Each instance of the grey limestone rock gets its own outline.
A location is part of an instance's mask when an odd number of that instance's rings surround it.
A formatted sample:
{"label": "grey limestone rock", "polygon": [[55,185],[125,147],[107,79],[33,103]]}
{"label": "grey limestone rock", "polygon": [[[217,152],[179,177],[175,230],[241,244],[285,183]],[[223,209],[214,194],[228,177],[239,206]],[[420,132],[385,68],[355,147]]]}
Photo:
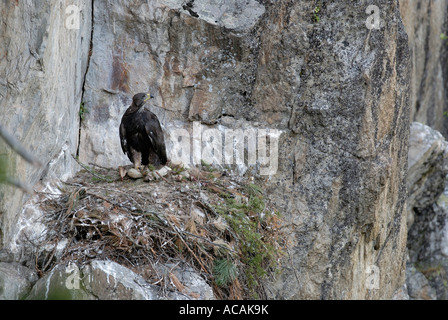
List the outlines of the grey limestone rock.
{"label": "grey limestone rock", "polygon": [[409,295],[409,298],[413,300],[436,300],[437,298],[436,291],[429,283],[426,277],[420,272],[416,270],[416,268],[411,265],[408,265],[406,271],[406,282]]}
{"label": "grey limestone rock", "polygon": [[410,228],[414,220],[414,208],[423,209],[435,203],[444,190],[446,177],[448,173],[448,145],[441,133],[423,124],[414,121],[411,125],[409,144],[408,169],[407,181],[408,197],[407,203],[408,215],[408,228]]}
{"label": "grey limestone rock", "polygon": [[448,109],[448,41],[446,37],[448,33],[448,0],[429,1],[399,0],[400,10],[405,28],[408,35],[412,65],[410,92],[410,99],[411,121],[417,121],[425,124],[441,132],[444,136],[448,138],[448,118],[444,114]]}
{"label": "grey limestone rock", "polygon": [[191,270],[183,270],[176,272],[179,280],[185,287],[185,291],[181,292],[177,290],[175,286],[168,292],[164,291],[161,286],[153,285],[149,283],[143,278],[131,270],[115,262],[106,260],[94,260],[83,266],[78,266],[74,263],[62,264],[57,265],[49,272],[45,276],[38,280],[26,298],[30,300],[53,300],[57,299],[82,300],[155,300],[163,299],[178,300],[205,299],[213,299],[213,293],[211,288],[201,277]]}
{"label": "grey limestone rock", "polygon": [[28,293],[31,289],[33,284],[37,281],[38,277],[36,272],[24,266],[14,262],[0,262],[0,300],[14,300],[23,299]]}
{"label": "grey limestone rock", "polygon": [[[233,129],[237,128],[279,130],[278,169],[268,177],[262,177],[267,191],[287,221],[289,246],[283,262],[283,273],[267,285],[269,298],[288,299],[363,299],[390,298],[404,283],[406,239],[406,181],[409,129],[409,81],[411,68],[407,36],[401,20],[398,0],[379,0],[383,22],[379,29],[368,29],[366,25],[368,1],[304,1],[236,0],[223,2],[207,0],[183,1],[92,1],[83,2],[81,29],[68,31],[61,23],[65,17],[62,2],[44,1],[30,9],[22,2],[7,1],[8,24],[1,24],[2,43],[9,45],[14,52],[0,66],[8,74],[0,77],[1,111],[16,105],[14,112],[0,114],[1,120],[10,124],[10,131],[18,126],[17,134],[22,139],[36,136],[40,139],[28,139],[27,146],[47,163],[52,162],[57,173],[70,175],[70,154],[76,150],[79,135],[79,160],[111,168],[130,163],[121,151],[117,130],[119,121],[134,93],[151,91],[155,97],[150,106],[165,128],[168,151],[172,149],[171,133],[178,128],[190,133],[195,121],[200,122],[202,128]],[[2,227],[3,243],[8,244],[22,195],[3,188],[4,199],[15,199],[3,205]],[[42,176],[44,169],[31,169],[19,160],[15,160],[14,171],[19,177],[34,182]],[[372,267],[379,270],[378,289],[369,288],[368,281]],[[78,132],[80,97],[85,112]],[[91,55],[89,60],[90,31],[93,31]],[[261,176],[254,165],[250,170],[251,174]],[[87,70],[84,86],[83,72]]]}
{"label": "grey limestone rock", "polygon": [[[78,169],[76,162],[72,159],[71,154],[76,154],[79,134],[79,114],[84,77],[88,62],[91,30],[91,0],[82,0],[77,2],[79,28],[74,28],[69,24],[71,12],[66,13],[67,7],[62,1],[42,0],[44,1],[2,1],[0,16],[0,90],[0,121],[3,127],[22,143],[27,150],[40,160],[44,167],[37,168],[32,166],[15,153],[0,139],[0,156],[8,161],[10,175],[32,186],[44,176],[50,179],[57,178],[63,180],[73,175]],[[6,185],[0,185],[0,246],[8,243],[12,236],[11,231],[17,222],[17,216],[23,204],[29,197],[20,190]]]}

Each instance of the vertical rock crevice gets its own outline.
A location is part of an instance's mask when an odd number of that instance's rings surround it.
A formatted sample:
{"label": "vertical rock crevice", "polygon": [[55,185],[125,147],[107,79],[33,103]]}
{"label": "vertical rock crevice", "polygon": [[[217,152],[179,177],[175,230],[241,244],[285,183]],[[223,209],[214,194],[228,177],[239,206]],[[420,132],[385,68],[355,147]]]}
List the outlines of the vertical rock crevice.
{"label": "vertical rock crevice", "polygon": [[93,49],[93,45],[94,23],[94,12],[95,0],[91,0],[91,15],[90,19],[91,23],[90,38],[89,45],[89,49],[87,57],[87,63],[83,79],[81,95],[81,103],[79,113],[79,128],[77,145],[76,152],[76,157],[79,158],[79,151],[81,142],[82,124],[85,112],[89,112],[85,109],[84,102],[84,97],[86,89],[86,80],[90,65],[91,57]]}

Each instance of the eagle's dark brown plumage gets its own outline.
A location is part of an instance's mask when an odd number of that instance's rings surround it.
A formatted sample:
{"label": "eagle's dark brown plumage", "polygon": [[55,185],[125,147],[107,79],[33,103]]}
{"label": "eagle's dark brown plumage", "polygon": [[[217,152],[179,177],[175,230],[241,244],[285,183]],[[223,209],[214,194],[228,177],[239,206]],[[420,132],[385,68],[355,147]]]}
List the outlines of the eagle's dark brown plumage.
{"label": "eagle's dark brown plumage", "polygon": [[163,132],[158,119],[155,114],[144,106],[149,99],[153,97],[149,94],[139,93],[134,95],[132,104],[126,111],[122,117],[119,131],[122,150],[128,156],[129,160],[133,163],[135,168],[139,168],[142,165],[146,166],[149,164],[156,166],[163,165],[167,162],[166,150]]}

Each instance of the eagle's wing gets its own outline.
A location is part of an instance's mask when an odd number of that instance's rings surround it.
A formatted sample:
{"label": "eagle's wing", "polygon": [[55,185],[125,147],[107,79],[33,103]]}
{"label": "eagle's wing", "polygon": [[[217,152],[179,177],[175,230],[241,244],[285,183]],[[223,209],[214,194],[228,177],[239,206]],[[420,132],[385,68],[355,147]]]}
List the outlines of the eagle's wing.
{"label": "eagle's wing", "polygon": [[163,165],[167,162],[166,149],[165,145],[163,132],[160,124],[156,116],[152,112],[148,112],[147,115],[149,119],[145,124],[145,130],[150,140],[152,145],[155,152],[159,157]]}
{"label": "eagle's wing", "polygon": [[119,131],[121,146],[122,149],[124,154],[128,154],[129,148],[128,150],[128,145],[126,137],[126,130],[125,126],[123,122],[121,122],[120,126]]}

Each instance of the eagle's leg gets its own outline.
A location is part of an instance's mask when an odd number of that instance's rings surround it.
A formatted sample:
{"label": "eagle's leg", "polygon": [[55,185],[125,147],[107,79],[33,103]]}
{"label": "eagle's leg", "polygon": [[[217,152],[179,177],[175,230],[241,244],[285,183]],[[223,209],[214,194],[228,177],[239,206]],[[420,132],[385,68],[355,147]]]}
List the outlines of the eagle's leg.
{"label": "eagle's leg", "polygon": [[161,164],[158,155],[154,152],[150,151],[148,158],[148,163],[149,163],[148,167],[152,169],[152,170],[157,169],[159,168]]}
{"label": "eagle's leg", "polygon": [[142,157],[141,153],[132,148],[131,147],[131,151],[133,160],[134,168],[138,170],[140,170],[142,161]]}

